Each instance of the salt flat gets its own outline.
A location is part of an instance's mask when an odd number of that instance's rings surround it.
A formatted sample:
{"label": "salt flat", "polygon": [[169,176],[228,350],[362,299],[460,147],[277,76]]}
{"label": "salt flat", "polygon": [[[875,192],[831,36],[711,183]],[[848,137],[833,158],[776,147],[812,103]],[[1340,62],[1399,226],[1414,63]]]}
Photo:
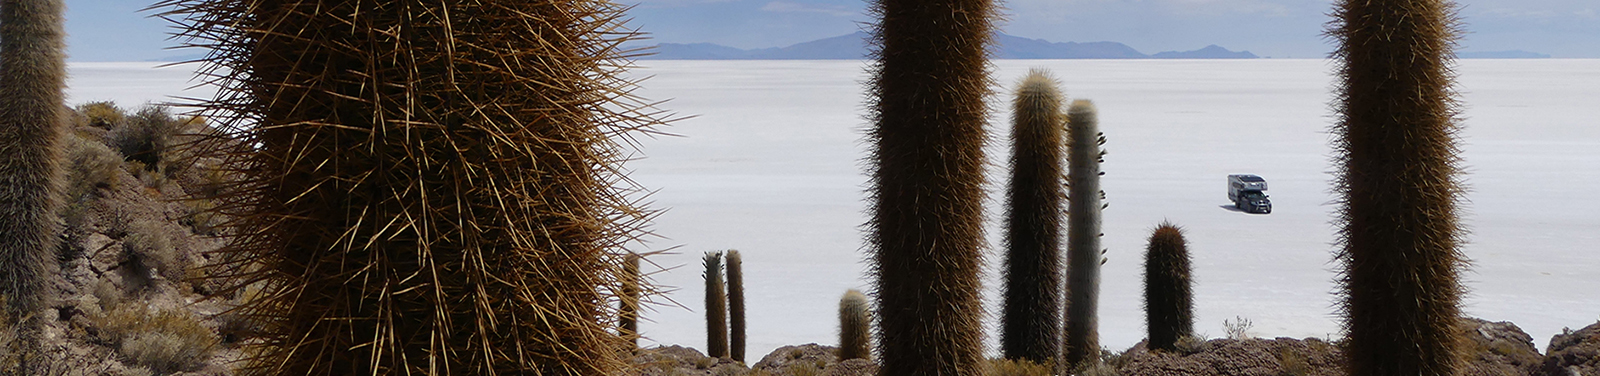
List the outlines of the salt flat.
{"label": "salt flat", "polygon": [[[1092,99],[1099,108],[1108,151],[1103,182],[1110,206],[1103,214],[1108,261],[1103,272],[1100,325],[1102,345],[1119,351],[1144,338],[1140,260],[1145,239],[1156,224],[1166,219],[1186,228],[1195,262],[1197,331],[1221,337],[1223,319],[1249,318],[1254,336],[1338,337],[1336,314],[1331,143],[1333,64],[1323,60],[1262,60],[997,60],[990,148],[989,265],[999,264],[1000,207],[1007,152],[1010,89],[1030,67],[1051,69],[1072,99]],[[649,61],[631,74],[648,78],[639,93],[649,99],[672,99],[661,107],[694,117],[661,129],[679,136],[643,137],[629,176],[652,190],[652,207],[664,209],[653,228],[661,237],[639,249],[679,249],[653,259],[656,283],[677,289],[658,298],[641,326],[646,342],[704,347],[699,258],[707,250],[740,249],[745,255],[752,359],[785,344],[835,343],[837,298],[848,288],[870,288],[862,242],[867,182],[864,172],[865,61]],[[1600,60],[1463,60],[1459,68],[1463,108],[1462,157],[1470,190],[1464,203],[1463,222],[1472,230],[1464,250],[1474,263],[1467,277],[1467,314],[1494,321],[1513,321],[1533,335],[1540,348],[1564,327],[1582,327],[1600,319],[1600,210],[1600,198],[1588,193],[1600,184],[1600,127],[1592,115],[1600,90]],[[125,107],[174,95],[208,96],[207,88],[184,92],[192,65],[153,70],[150,63],[71,63],[71,101],[116,100]],[[1275,213],[1255,216],[1228,209],[1223,180],[1228,173],[1256,173],[1270,181]],[[985,277],[992,354],[999,273],[992,269]]]}

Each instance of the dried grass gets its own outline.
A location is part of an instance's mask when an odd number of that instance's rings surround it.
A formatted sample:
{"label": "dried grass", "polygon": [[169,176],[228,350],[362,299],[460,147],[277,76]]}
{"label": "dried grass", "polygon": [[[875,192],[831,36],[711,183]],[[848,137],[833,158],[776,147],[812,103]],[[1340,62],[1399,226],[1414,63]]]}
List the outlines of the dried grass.
{"label": "dried grass", "polygon": [[116,346],[124,357],[137,364],[161,373],[167,373],[195,369],[209,359],[219,344],[219,339],[213,331],[205,326],[190,312],[178,309],[155,309],[143,304],[115,304],[98,317],[93,318],[97,329],[95,337],[103,343]]}

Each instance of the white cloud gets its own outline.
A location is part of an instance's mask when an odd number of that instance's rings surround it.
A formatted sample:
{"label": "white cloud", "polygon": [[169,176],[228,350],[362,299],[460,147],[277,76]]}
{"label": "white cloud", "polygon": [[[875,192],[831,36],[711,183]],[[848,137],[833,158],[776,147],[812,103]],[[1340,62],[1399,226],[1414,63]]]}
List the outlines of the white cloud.
{"label": "white cloud", "polygon": [[825,6],[802,4],[779,1],[774,1],[768,3],[761,8],[762,11],[788,13],[817,13],[840,17],[844,17],[857,15],[857,12],[853,11],[841,6]]}

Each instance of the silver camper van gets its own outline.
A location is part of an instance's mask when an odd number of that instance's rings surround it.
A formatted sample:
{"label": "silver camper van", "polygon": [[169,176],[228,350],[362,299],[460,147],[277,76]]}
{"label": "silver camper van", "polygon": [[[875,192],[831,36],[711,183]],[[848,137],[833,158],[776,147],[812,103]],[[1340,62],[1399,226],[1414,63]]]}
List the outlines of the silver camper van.
{"label": "silver camper van", "polygon": [[1265,180],[1257,175],[1249,174],[1233,174],[1228,176],[1228,199],[1234,203],[1235,208],[1246,212],[1267,214],[1272,212],[1271,203],[1265,192],[1268,188]]}

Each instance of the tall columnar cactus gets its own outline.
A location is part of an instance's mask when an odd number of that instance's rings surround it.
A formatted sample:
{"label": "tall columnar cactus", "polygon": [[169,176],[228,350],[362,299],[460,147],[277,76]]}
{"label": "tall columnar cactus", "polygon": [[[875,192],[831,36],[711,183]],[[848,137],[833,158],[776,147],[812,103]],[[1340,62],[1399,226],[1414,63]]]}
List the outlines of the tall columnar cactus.
{"label": "tall columnar cactus", "polygon": [[1190,258],[1181,228],[1164,221],[1153,232],[1148,242],[1145,260],[1145,304],[1148,332],[1148,348],[1173,351],[1180,338],[1193,335],[1193,303]]}
{"label": "tall columnar cactus", "polygon": [[63,153],[61,145],[63,137],[65,68],[64,57],[63,5],[61,0],[0,0],[0,186],[0,236],[0,292],[6,299],[6,308],[15,317],[23,317],[46,305],[49,299],[47,277],[50,272],[62,229],[57,220],[57,212],[63,204]]}
{"label": "tall columnar cactus", "polygon": [[872,4],[872,12],[882,17],[873,32],[875,62],[872,67],[870,116],[874,124],[869,132],[872,203],[867,242],[876,285],[881,374],[899,376],[980,374],[983,359],[979,276],[983,242],[982,215],[986,102],[991,80],[988,73],[986,52],[993,34],[997,7],[989,0],[878,0]]}
{"label": "tall columnar cactus", "polygon": [[262,289],[240,312],[262,322],[261,341],[248,341],[248,374],[611,375],[621,371],[627,342],[613,330],[618,311],[608,302],[616,298],[627,243],[638,237],[650,211],[639,208],[620,167],[631,132],[653,123],[651,111],[630,95],[633,83],[622,77],[627,62],[617,45],[632,37],[620,23],[623,7],[599,0],[441,2],[416,0],[370,1],[163,0],[167,18],[178,22],[189,45],[212,48],[202,75],[223,87],[206,106],[225,134],[243,139],[209,144],[231,153],[227,164],[245,180],[224,190],[218,209],[239,219],[229,223],[237,237],[220,254],[236,268],[215,271]]}
{"label": "tall columnar cactus", "polygon": [[1346,294],[1342,309],[1348,333],[1348,372],[1353,375],[1456,375],[1462,368],[1459,332],[1461,284],[1458,275],[1466,262],[1459,248],[1462,231],[1458,225],[1456,205],[1460,196],[1457,109],[1453,89],[1452,59],[1458,27],[1450,0],[1340,0],[1333,13],[1338,17],[1329,32],[1338,42],[1335,57],[1342,61],[1340,68],[1339,120],[1333,128],[1339,175],[1336,186],[1342,197],[1338,220],[1342,282]]}
{"label": "tall columnar cactus", "polygon": [[1065,320],[1064,361],[1066,366],[1075,367],[1086,362],[1098,362],[1100,351],[1097,328],[1098,295],[1101,265],[1104,261],[1101,245],[1101,212],[1104,207],[1102,201],[1104,194],[1100,189],[1099,178],[1102,173],[1099,167],[1105,153],[1099,147],[1106,141],[1098,129],[1096,109],[1088,100],[1074,100],[1069,107],[1067,136],[1069,169],[1068,242],[1067,303]]}
{"label": "tall columnar cactus", "polygon": [[638,326],[639,312],[643,290],[640,285],[643,281],[643,276],[640,271],[641,256],[635,253],[630,253],[625,256],[623,266],[623,272],[620,278],[622,283],[619,299],[619,334],[632,344],[632,348],[637,349],[637,341],[639,337]]}
{"label": "tall columnar cactus", "polygon": [[707,355],[714,358],[729,357],[729,352],[726,295],[724,288],[722,258],[723,252],[707,252],[704,257],[705,307],[707,342]]}
{"label": "tall columnar cactus", "polygon": [[746,334],[745,305],[742,272],[742,258],[738,250],[729,250],[725,256],[727,284],[729,321],[729,354],[732,359],[741,362],[745,361]]}
{"label": "tall columnar cactus", "polygon": [[1004,310],[1002,320],[1001,345],[1005,359],[1027,360],[1044,365],[1054,364],[1060,356],[1061,299],[1060,240],[1065,194],[1062,183],[1065,115],[1062,110],[1063,98],[1054,80],[1041,70],[1033,70],[1021,83],[1017,90],[1013,108],[1011,179],[1008,189]]}
{"label": "tall columnar cactus", "polygon": [[871,317],[867,297],[859,291],[851,289],[844,294],[840,301],[839,312],[840,326],[839,357],[840,361],[852,359],[864,359],[871,360],[871,340],[870,323]]}

